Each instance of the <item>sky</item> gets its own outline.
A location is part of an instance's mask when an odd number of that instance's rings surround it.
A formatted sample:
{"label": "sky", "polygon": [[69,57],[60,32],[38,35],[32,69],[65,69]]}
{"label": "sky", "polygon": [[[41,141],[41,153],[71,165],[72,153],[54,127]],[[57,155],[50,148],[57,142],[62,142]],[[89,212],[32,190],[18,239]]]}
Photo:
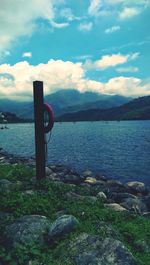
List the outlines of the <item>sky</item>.
{"label": "sky", "polygon": [[0,98],[6,98],[18,100],[28,100],[32,99],[32,84],[34,80],[40,80],[44,82],[44,91],[46,95],[61,89],[75,89],[81,92],[90,91],[112,95],[119,94],[119,95],[135,97],[150,95],[150,0],[42,0],[0,0]]}

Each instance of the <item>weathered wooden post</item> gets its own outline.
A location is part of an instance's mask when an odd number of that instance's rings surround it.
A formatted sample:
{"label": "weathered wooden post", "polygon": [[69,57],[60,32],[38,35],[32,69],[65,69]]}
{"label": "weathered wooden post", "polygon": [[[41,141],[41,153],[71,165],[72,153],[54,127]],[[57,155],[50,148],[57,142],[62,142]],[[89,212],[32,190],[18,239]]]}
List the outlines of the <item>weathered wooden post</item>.
{"label": "weathered wooden post", "polygon": [[43,90],[43,82],[39,81],[34,81],[33,84],[34,102],[34,111],[35,129],[35,143],[36,161],[36,176],[37,180],[39,180],[45,178],[45,151],[44,132],[44,109]]}

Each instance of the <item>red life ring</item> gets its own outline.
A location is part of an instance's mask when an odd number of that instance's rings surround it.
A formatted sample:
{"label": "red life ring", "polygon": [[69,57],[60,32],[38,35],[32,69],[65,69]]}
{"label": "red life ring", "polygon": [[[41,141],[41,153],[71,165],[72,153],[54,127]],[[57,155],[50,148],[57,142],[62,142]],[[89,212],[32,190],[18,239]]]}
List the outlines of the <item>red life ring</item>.
{"label": "red life ring", "polygon": [[48,116],[48,123],[44,128],[44,133],[47,133],[52,130],[54,123],[54,114],[52,108],[48,103],[44,103],[44,112],[47,112]]}

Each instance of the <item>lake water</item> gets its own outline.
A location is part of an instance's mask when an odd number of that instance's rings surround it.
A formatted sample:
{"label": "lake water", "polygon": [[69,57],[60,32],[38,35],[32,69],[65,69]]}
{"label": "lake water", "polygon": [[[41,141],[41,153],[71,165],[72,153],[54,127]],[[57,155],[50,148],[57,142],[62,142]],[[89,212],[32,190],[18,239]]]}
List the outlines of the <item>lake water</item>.
{"label": "lake water", "polygon": [[[52,136],[48,148],[49,152],[48,159],[51,164],[56,163],[69,165],[80,172],[84,170],[89,169],[95,173],[100,172],[109,176],[120,180],[124,182],[136,180],[143,181],[150,187],[150,121],[122,121],[118,122],[115,121],[111,122],[88,122],[66,123],[56,123],[52,132]],[[9,130],[0,130],[0,146],[10,153],[29,157],[34,155],[34,124],[9,124]]]}

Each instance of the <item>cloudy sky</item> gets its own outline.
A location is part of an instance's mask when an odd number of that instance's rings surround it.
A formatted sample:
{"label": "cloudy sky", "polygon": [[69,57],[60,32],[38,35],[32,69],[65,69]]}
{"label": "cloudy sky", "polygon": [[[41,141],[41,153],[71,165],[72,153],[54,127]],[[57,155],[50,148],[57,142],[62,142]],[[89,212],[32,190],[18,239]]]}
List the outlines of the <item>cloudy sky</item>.
{"label": "cloudy sky", "polygon": [[59,89],[64,89],[73,88],[82,92],[87,91],[94,91],[99,93],[116,94],[135,97],[150,94],[150,0],[42,0],[0,0],[0,97],[22,100],[27,100],[32,98],[32,83],[35,79],[44,81],[45,94],[53,93]]}

